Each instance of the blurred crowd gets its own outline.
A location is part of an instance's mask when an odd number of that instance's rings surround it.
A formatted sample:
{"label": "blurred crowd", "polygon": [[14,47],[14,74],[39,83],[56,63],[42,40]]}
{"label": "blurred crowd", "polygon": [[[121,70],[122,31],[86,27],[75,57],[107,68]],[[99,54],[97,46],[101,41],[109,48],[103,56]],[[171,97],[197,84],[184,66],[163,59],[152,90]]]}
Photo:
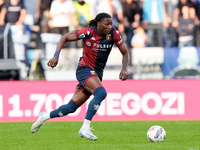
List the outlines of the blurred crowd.
{"label": "blurred crowd", "polygon": [[[58,39],[67,32],[85,27],[88,27],[88,22],[95,17],[97,13],[104,12],[109,13],[113,19],[113,25],[120,33],[129,48],[156,47],[177,47],[200,46],[200,0],[0,0],[0,26],[5,26],[8,22],[11,26],[11,33],[13,40],[15,52],[15,56],[17,60],[24,61],[27,66],[30,65],[27,59],[27,50],[34,49],[39,49],[43,50],[48,48],[49,53],[51,48],[53,53],[55,50],[55,44]],[[82,41],[77,41],[66,45],[65,48],[82,48]],[[22,44],[25,52],[21,53],[19,49],[23,49]],[[49,43],[45,45],[48,40],[54,44]],[[14,35],[22,35],[20,37]],[[53,54],[48,55],[53,57]],[[61,36],[55,36],[56,34]]]}
{"label": "blurred crowd", "polygon": [[[0,0],[0,25],[10,22],[13,25],[22,25],[25,31],[31,33],[35,31],[41,33],[57,33],[63,35],[69,31],[87,26],[88,21],[95,17],[96,14],[102,12],[108,12],[113,18],[113,26],[118,29],[129,47],[148,47],[146,46],[154,47],[159,46],[168,47],[177,46],[181,47],[188,46],[198,46],[196,42],[199,38],[195,31],[199,31],[200,19],[200,0]],[[35,47],[33,43],[28,45]]]}

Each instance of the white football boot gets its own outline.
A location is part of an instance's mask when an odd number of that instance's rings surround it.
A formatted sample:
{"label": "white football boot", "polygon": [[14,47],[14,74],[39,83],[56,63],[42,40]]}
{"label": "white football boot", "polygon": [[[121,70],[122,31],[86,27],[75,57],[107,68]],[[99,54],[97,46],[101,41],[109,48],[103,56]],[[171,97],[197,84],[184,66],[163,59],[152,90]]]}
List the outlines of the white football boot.
{"label": "white football boot", "polygon": [[43,116],[45,113],[46,112],[41,112],[39,115],[39,116],[36,122],[32,124],[31,129],[32,134],[33,133],[37,132],[42,125],[44,125],[45,122],[43,120]]}
{"label": "white football boot", "polygon": [[96,141],[96,140],[99,138],[95,136],[95,135],[90,131],[95,129],[90,128],[83,128],[85,129],[80,129],[78,134],[79,134],[80,137],[84,137],[88,139]]}

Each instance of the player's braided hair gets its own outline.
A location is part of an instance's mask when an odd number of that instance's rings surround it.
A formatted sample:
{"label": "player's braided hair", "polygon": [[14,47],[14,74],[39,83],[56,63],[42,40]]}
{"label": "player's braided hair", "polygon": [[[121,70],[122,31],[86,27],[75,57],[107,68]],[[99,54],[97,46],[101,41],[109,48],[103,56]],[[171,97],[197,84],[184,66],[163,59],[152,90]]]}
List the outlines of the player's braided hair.
{"label": "player's braided hair", "polygon": [[109,14],[105,13],[98,13],[100,14],[96,15],[95,19],[90,20],[88,24],[90,27],[93,26],[97,26],[97,23],[105,18],[111,18],[111,16]]}

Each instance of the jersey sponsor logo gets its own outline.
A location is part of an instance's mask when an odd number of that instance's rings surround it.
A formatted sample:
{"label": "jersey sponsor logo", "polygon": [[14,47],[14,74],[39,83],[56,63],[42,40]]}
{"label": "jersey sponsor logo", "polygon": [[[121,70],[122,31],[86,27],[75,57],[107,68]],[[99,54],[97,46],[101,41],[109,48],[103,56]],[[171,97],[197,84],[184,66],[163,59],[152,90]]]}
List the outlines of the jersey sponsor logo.
{"label": "jersey sponsor logo", "polygon": [[96,72],[95,71],[91,71],[90,72],[92,75],[96,75]]}
{"label": "jersey sponsor logo", "polygon": [[86,35],[82,34],[80,35],[79,36],[80,40],[81,39],[85,38],[85,36]]}
{"label": "jersey sponsor logo", "polygon": [[102,51],[108,51],[111,47],[112,49],[112,44],[100,44],[94,43],[93,46],[92,50],[93,48],[93,50]]}
{"label": "jersey sponsor logo", "polygon": [[86,42],[87,47],[88,46],[91,46],[91,43],[90,42]]}
{"label": "jersey sponsor logo", "polygon": [[109,35],[106,35],[106,40],[111,40],[111,34],[107,34]]}
{"label": "jersey sponsor logo", "polygon": [[93,45],[94,47],[103,48],[112,48],[112,44],[100,44],[94,43]]}

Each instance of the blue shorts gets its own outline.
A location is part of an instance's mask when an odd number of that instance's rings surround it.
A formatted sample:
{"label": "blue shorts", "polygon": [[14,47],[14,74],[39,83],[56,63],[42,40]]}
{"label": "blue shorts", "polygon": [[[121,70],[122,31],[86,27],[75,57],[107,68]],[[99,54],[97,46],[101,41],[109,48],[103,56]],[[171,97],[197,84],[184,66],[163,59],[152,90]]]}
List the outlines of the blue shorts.
{"label": "blue shorts", "polygon": [[77,88],[81,89],[85,95],[89,98],[92,94],[93,93],[91,93],[84,88],[86,82],[90,77],[94,77],[95,76],[100,78],[101,81],[102,79],[101,75],[100,77],[99,77],[94,70],[89,67],[85,66],[78,66],[76,70],[76,77],[79,83],[77,86]]}

